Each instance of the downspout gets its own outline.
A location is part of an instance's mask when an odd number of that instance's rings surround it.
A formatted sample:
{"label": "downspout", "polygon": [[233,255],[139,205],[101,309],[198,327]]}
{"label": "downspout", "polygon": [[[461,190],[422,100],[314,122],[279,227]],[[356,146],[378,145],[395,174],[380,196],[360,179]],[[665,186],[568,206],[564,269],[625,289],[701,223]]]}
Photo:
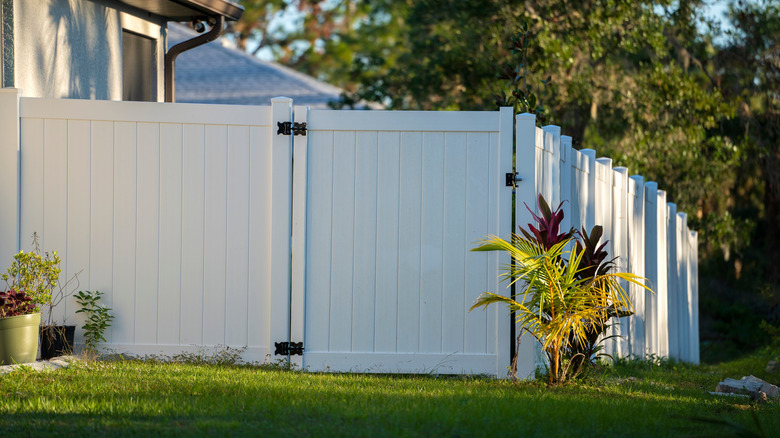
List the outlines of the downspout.
{"label": "downspout", "polygon": [[178,55],[186,51],[210,42],[215,40],[222,34],[225,22],[224,16],[218,16],[215,23],[208,32],[192,39],[184,41],[170,48],[165,56],[164,62],[165,102],[175,102],[175,61]]}

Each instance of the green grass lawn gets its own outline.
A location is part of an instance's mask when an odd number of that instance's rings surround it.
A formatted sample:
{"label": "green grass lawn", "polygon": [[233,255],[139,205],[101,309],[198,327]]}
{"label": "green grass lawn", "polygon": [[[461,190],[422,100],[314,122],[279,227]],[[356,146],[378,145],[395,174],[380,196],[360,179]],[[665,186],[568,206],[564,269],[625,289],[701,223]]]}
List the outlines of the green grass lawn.
{"label": "green grass lawn", "polygon": [[0,377],[0,437],[51,434],[59,436],[235,435],[240,436],[346,436],[533,436],[556,437],[599,436],[734,436],[737,431],[729,426],[693,420],[699,418],[726,421],[757,433],[762,427],[768,437],[780,432],[780,402],[757,404],[744,399],[709,395],[721,378],[752,374],[778,384],[779,373],[768,375],[763,370],[772,353],[768,350],[740,360],[715,366],[653,365],[646,362],[622,363],[593,372],[581,382],[551,389],[540,382],[514,383],[483,378],[317,374],[279,370],[268,367],[226,366],[126,361],[80,363],[54,372],[15,371]]}

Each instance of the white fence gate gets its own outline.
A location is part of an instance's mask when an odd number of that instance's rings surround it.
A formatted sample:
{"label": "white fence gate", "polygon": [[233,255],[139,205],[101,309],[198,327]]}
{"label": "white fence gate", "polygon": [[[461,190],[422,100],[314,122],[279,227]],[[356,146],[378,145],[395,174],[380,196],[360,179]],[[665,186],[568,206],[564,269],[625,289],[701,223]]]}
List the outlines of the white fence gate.
{"label": "white fence gate", "polygon": [[[698,362],[698,300],[695,235],[658,188],[596,156],[593,150],[575,151],[558,127],[536,128],[533,115],[512,116],[510,108],[495,112],[395,112],[309,111],[282,97],[263,107],[62,100],[19,98],[19,90],[0,89],[0,198],[0,262],[6,267],[17,250],[28,249],[31,233],[40,233],[44,251],[58,250],[63,258],[62,282],[81,270],[79,289],[101,290],[116,317],[106,346],[120,352],[165,355],[219,344],[247,348],[244,360],[259,361],[283,357],[275,355],[275,342],[304,342],[303,356],[290,356],[292,362],[312,370],[420,373],[481,373],[504,376],[510,361],[510,321],[505,308],[497,306],[469,313],[468,308],[482,291],[509,293],[498,277],[505,254],[470,252],[478,240],[493,235],[507,237],[511,231],[512,191],[505,176],[512,173],[513,130],[517,138],[516,159],[520,181],[517,189],[516,224],[523,226],[531,221],[524,205],[534,206],[540,192],[554,205],[566,200],[566,227],[604,225],[611,255],[620,256],[619,266],[649,278],[656,294],[630,289],[638,313],[615,330],[626,340],[609,344],[609,350],[622,355],[654,354]],[[533,376],[536,352],[532,340],[521,343],[519,375]],[[307,135],[285,136],[277,132],[278,122],[307,122]],[[78,321],[72,298],[56,310],[55,320]]]}
{"label": "white fence gate", "polygon": [[491,235],[506,235],[511,232],[512,188],[505,185],[505,174],[512,171],[513,116],[510,108],[497,112],[401,112],[309,111],[307,119],[298,119],[308,123],[308,141],[296,141],[295,172],[305,172],[306,201],[298,217],[305,222],[305,243],[294,247],[294,264],[305,264],[303,327],[305,343],[303,366],[313,370],[420,373],[482,373],[504,376],[509,360],[509,319],[504,309],[495,306],[487,311],[467,311],[481,292],[506,289],[497,281],[498,265],[509,261],[502,254],[469,252],[476,241]]}

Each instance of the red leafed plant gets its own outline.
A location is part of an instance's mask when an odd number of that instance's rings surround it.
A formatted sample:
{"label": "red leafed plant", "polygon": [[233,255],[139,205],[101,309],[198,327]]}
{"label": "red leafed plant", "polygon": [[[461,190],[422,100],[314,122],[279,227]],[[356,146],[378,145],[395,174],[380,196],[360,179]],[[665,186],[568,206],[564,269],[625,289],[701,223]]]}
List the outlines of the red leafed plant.
{"label": "red leafed plant", "polygon": [[29,296],[25,293],[20,291],[18,292],[12,289],[11,290],[0,292],[0,318],[4,318],[9,317],[29,314],[34,313],[35,308],[35,304]]}
{"label": "red leafed plant", "polygon": [[560,229],[564,214],[562,209],[563,201],[553,212],[541,194],[538,198],[539,209],[541,213],[541,217],[537,215],[526,205],[526,207],[533,217],[537,224],[528,224],[528,228],[530,233],[524,229],[520,228],[520,230],[528,240],[537,242],[543,246],[546,250],[550,250],[554,246],[559,243],[569,239],[574,235],[575,230],[572,229],[565,233],[561,233]]}

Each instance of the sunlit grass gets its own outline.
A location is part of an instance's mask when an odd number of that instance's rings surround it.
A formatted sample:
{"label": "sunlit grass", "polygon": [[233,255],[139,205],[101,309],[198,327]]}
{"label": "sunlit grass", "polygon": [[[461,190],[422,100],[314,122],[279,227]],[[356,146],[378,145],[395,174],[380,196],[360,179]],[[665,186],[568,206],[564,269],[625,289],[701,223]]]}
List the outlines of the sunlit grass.
{"label": "sunlit grass", "polygon": [[764,357],[753,356],[717,366],[692,366],[674,363],[628,362],[596,370],[577,383],[551,388],[540,382],[514,383],[484,378],[454,377],[315,374],[259,367],[125,361],[84,363],[53,372],[16,371],[0,377],[0,433],[4,436],[50,433],[69,436],[132,435],[283,435],[307,433],[311,436],[524,436],[713,436],[731,432],[722,425],[693,421],[694,417],[723,420],[755,430],[755,415],[765,431],[780,430],[780,403],[755,404],[749,400],[709,395],[721,378],[753,374],[778,384],[778,376],[763,373]]}

